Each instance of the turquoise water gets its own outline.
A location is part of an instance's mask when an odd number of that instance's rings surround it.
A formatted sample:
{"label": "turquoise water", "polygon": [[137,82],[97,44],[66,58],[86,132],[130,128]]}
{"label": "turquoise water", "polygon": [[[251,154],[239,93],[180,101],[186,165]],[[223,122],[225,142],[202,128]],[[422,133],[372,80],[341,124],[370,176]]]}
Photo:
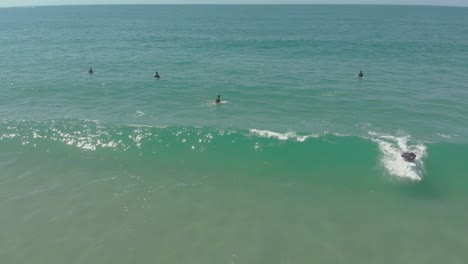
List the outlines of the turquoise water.
{"label": "turquoise water", "polygon": [[[468,228],[466,159],[468,151],[468,8],[393,6],[205,6],[85,6],[0,9],[0,53],[3,57],[0,72],[0,257],[2,263],[413,263],[464,263],[468,257]],[[418,154],[415,164],[403,162],[400,153],[409,150]],[[219,93],[224,104],[212,104]],[[355,78],[360,69],[365,73],[364,79]],[[152,77],[156,70],[162,75],[159,81]],[[90,66],[96,71],[92,76],[86,73]]]}

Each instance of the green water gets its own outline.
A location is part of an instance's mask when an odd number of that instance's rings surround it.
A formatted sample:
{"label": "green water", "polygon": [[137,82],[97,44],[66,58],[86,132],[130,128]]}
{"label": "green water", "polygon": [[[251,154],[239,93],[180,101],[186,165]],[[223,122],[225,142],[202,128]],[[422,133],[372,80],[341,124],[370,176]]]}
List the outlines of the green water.
{"label": "green water", "polygon": [[[0,9],[0,52],[2,56],[0,95],[0,263],[418,263],[465,263],[468,258],[468,232],[466,157],[468,152],[467,135],[468,8],[381,6],[207,6],[86,6]],[[405,162],[400,156],[403,151],[413,151],[417,156],[415,163]],[[224,104],[212,104],[219,93]],[[159,81],[152,77],[156,70],[162,75]],[[362,79],[355,77],[360,69],[365,73]],[[96,71],[92,76],[86,73],[90,66]]]}

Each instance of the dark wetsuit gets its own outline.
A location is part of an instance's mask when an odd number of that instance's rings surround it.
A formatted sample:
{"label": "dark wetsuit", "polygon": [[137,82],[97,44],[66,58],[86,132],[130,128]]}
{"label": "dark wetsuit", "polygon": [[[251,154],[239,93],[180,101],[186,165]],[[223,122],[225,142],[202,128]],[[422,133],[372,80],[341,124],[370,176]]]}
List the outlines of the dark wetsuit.
{"label": "dark wetsuit", "polygon": [[400,156],[403,157],[405,161],[410,162],[414,162],[415,158],[416,158],[416,154],[415,154],[412,152],[405,152]]}

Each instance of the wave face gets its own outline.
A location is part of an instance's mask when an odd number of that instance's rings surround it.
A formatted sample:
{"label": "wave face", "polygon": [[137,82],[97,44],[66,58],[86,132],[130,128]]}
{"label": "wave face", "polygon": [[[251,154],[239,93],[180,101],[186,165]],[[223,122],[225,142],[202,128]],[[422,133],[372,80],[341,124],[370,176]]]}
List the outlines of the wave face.
{"label": "wave face", "polygon": [[[411,141],[410,136],[398,136],[384,135],[374,132],[369,132],[367,137],[347,136],[326,133],[318,134],[304,134],[293,132],[278,132],[256,129],[244,130],[220,129],[205,127],[160,127],[138,126],[119,126],[97,121],[64,119],[44,121],[4,121],[0,130],[0,139],[3,144],[25,148],[32,148],[54,152],[62,152],[68,149],[77,149],[81,151],[101,152],[132,159],[143,156],[144,159],[153,159],[155,163],[163,163],[168,161],[177,162],[182,158],[209,166],[213,163],[232,165],[250,163],[253,159],[277,161],[275,166],[293,167],[301,174],[314,172],[315,168],[340,167],[353,164],[353,167],[361,168],[370,172],[378,165],[385,173],[398,178],[417,181],[422,179],[425,173],[424,162],[427,156],[427,143]],[[404,161],[400,154],[405,151],[414,152],[417,156],[414,163]]]}

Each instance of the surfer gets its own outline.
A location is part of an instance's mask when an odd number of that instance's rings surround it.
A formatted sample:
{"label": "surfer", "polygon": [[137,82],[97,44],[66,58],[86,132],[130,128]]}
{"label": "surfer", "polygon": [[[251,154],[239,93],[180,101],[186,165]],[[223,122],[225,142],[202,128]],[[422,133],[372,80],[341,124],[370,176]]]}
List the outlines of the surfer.
{"label": "surfer", "polygon": [[160,76],[158,72],[157,71],[154,75],[154,78],[159,79],[160,79]]}
{"label": "surfer", "polygon": [[92,68],[90,68],[88,72],[89,74],[93,74],[94,72]]}
{"label": "surfer", "polygon": [[221,99],[219,94],[217,98],[215,101],[216,104],[220,104],[221,103]]}
{"label": "surfer", "polygon": [[360,71],[358,75],[359,78],[362,78],[364,75],[362,71]]}
{"label": "surfer", "polygon": [[401,156],[405,161],[410,162],[414,162],[415,158],[416,158],[416,154],[412,152],[403,152]]}

